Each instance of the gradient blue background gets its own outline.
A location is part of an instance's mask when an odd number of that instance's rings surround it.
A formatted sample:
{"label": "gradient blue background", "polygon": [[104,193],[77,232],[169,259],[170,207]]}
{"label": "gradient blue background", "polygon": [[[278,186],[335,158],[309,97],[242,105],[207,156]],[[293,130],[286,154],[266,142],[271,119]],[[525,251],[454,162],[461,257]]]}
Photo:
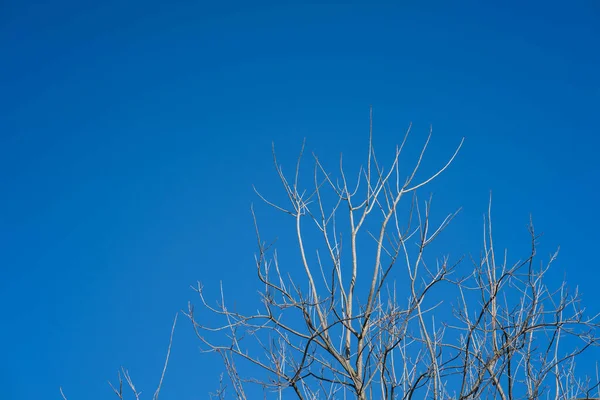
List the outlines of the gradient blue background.
{"label": "gradient blue background", "polygon": [[[493,190],[498,247],[527,248],[526,224],[531,212],[538,229],[545,232],[542,256],[561,245],[561,255],[551,278],[556,285],[565,274],[572,286],[579,286],[590,311],[599,312],[598,288],[599,197],[600,7],[597,2],[504,2],[496,6],[449,2],[404,2],[396,6],[371,4],[300,5],[284,2],[4,1],[0,5],[0,290],[2,359],[0,377],[3,399],[58,399],[61,384],[70,400],[112,398],[106,379],[114,380],[118,367],[126,365],[147,399],[151,397],[162,368],[172,317],[195,296],[188,286],[201,279],[215,299],[220,279],[238,299],[255,299],[253,259],[255,244],[249,205],[257,200],[250,185],[278,194],[270,156],[270,141],[275,141],[289,170],[304,136],[309,150],[334,163],[341,151],[358,164],[366,149],[369,104],[374,105],[376,144],[384,154],[399,142],[408,123],[413,121],[415,150],[433,124],[434,134],[429,166],[436,167],[464,135],[466,144],[454,167],[434,187],[440,214],[463,205],[464,211],[453,226],[450,254],[478,253],[489,190]],[[163,392],[164,399],[204,399],[216,386],[221,366],[217,358],[199,355],[189,322],[180,318]],[[259,207],[259,215],[267,229],[281,216]]]}

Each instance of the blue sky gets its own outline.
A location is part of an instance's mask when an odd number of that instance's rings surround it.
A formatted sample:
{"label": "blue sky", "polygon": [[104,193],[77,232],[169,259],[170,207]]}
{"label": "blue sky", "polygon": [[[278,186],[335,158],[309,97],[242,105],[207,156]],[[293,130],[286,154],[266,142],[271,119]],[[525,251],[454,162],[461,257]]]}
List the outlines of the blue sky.
{"label": "blue sky", "polygon": [[[255,246],[249,204],[256,201],[251,184],[276,194],[277,182],[270,158],[271,141],[276,143],[282,163],[291,168],[304,137],[308,148],[334,164],[341,151],[354,161],[366,154],[369,104],[374,105],[376,145],[384,154],[400,141],[408,123],[413,122],[415,146],[425,138],[431,123],[434,135],[430,159],[434,167],[465,136],[465,146],[453,168],[433,187],[441,214],[460,206],[465,209],[453,226],[453,253],[478,253],[489,190],[493,190],[498,246],[522,248],[527,245],[526,225],[530,212],[543,236],[544,255],[560,244],[561,254],[552,279],[566,276],[572,286],[578,285],[590,310],[600,312],[600,302],[594,296],[600,274],[597,263],[599,178],[600,36],[600,6],[594,2],[506,2],[492,7],[473,2],[398,2],[397,6],[361,3],[320,5],[285,2],[29,1],[5,1],[0,6],[0,182],[0,247],[3,362],[0,371],[0,384],[7,399],[58,398],[61,384],[70,400],[111,398],[107,383],[124,364],[149,399],[160,374],[173,315],[195,297],[189,286],[199,280],[213,290],[221,279],[237,298],[255,299],[253,257]],[[178,399],[201,399],[216,387],[220,365],[215,357],[200,355],[188,321],[180,318],[163,396]],[[258,214],[274,235],[279,215],[259,207]]]}

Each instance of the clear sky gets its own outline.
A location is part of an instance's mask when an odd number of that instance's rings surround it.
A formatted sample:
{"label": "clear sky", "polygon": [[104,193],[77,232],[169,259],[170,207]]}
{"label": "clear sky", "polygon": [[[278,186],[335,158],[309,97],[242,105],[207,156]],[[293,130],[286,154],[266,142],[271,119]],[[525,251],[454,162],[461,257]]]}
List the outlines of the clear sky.
{"label": "clear sky", "polygon": [[[567,277],[572,286],[579,286],[590,311],[600,311],[600,301],[593,296],[598,289],[599,198],[600,6],[597,2],[535,2],[452,2],[397,2],[397,6],[364,3],[319,5],[252,1],[49,1],[5,0],[0,3],[0,199],[0,289],[2,361],[0,375],[3,399],[58,399],[61,384],[70,400],[112,398],[106,381],[115,379],[118,368],[125,365],[150,399],[161,371],[173,315],[195,297],[189,286],[199,280],[213,290],[221,279],[235,298],[255,301],[253,258],[255,244],[249,206],[256,201],[251,184],[275,193],[277,180],[271,164],[270,145],[275,140],[283,164],[291,168],[303,138],[307,138],[307,149],[334,163],[341,151],[353,158],[366,155],[369,104],[374,105],[376,145],[384,154],[400,141],[407,124],[413,123],[415,147],[425,138],[431,123],[434,133],[430,163],[434,167],[465,136],[465,146],[453,168],[435,185],[435,206],[444,213],[463,205],[464,211],[454,224],[452,253],[478,253],[489,190],[493,190],[498,246],[522,248],[528,239],[525,227],[531,212],[538,229],[545,232],[543,254],[562,246],[554,277]],[[218,386],[219,359],[199,354],[189,322],[182,317],[176,331],[171,363],[163,389],[165,399],[203,399]],[[281,216],[260,207],[259,214],[267,228]]]}

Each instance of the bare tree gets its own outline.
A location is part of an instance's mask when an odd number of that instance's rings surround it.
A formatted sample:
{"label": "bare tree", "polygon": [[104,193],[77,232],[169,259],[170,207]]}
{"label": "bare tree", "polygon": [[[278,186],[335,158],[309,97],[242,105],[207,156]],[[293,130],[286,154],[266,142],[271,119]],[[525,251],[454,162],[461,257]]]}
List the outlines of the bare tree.
{"label": "bare tree", "polygon": [[[124,386],[130,390],[133,398],[136,400],[141,400],[141,391],[138,391],[128,370],[122,367],[118,374],[118,385],[114,385],[109,381],[108,383],[115,395],[121,400],[127,399],[126,393],[127,391]],[[178,313],[175,316],[172,326],[165,360],[159,382],[152,398],[154,400],[158,400],[168,365],[173,341],[174,332],[177,323]],[[62,400],[68,400],[61,386],[59,390]]]}
{"label": "bare tree", "polygon": [[[436,257],[432,245],[458,213],[451,213],[436,223],[431,212],[431,198],[421,203],[416,194],[450,166],[463,143],[433,175],[417,179],[432,134],[430,133],[413,167],[405,174],[399,162],[411,128],[385,169],[377,158],[373,146],[371,125],[366,166],[360,170],[354,184],[347,178],[341,158],[338,177],[334,178],[315,155],[310,189],[300,185],[302,151],[292,177],[286,176],[273,151],[275,167],[289,201],[287,205],[273,203],[257,192],[260,199],[280,213],[286,214],[297,245],[298,262],[280,262],[276,248],[262,240],[253,208],[258,246],[256,261],[261,310],[247,314],[232,307],[221,286],[221,299],[215,304],[205,298],[201,284],[196,287],[203,311],[198,313],[190,302],[188,314],[205,351],[221,354],[232,388],[227,393],[238,399],[248,399],[248,385],[258,384],[266,397],[310,399],[561,399],[590,398],[598,395],[597,371],[592,379],[575,375],[575,361],[587,348],[598,344],[597,317],[585,315],[577,291],[571,293],[565,285],[549,288],[544,279],[557,254],[552,254],[544,264],[536,260],[538,235],[529,224],[530,250],[523,259],[510,262],[506,252],[499,254],[494,245],[491,210],[484,219],[482,252],[478,257]],[[204,311],[223,319],[220,326],[207,326]],[[224,382],[214,397],[225,398]]]}

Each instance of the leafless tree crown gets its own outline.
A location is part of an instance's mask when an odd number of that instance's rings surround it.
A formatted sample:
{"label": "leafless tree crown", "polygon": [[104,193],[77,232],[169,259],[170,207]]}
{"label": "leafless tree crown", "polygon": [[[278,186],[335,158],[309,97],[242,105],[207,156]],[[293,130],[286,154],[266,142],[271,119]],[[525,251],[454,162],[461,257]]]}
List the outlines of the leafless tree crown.
{"label": "leafless tree crown", "polygon": [[[570,293],[565,285],[553,289],[546,286],[544,278],[557,253],[543,263],[536,261],[537,234],[530,223],[529,232],[531,249],[524,259],[510,263],[506,253],[498,254],[493,243],[491,211],[484,220],[482,255],[468,259],[429,256],[430,246],[456,216],[456,212],[437,222],[431,217],[431,199],[420,203],[415,192],[430,183],[452,164],[463,142],[435,173],[418,181],[417,177],[431,137],[430,133],[412,169],[405,173],[400,166],[400,158],[410,131],[410,127],[387,169],[383,167],[374,153],[371,129],[366,167],[360,169],[355,185],[349,182],[341,158],[338,178],[328,172],[315,155],[311,189],[300,186],[301,153],[293,176],[286,176],[273,153],[276,170],[289,202],[277,205],[256,192],[265,203],[287,216],[296,241],[299,262],[293,265],[280,264],[275,247],[263,241],[254,216],[258,241],[256,269],[260,286],[261,309],[248,315],[232,309],[221,287],[221,300],[214,305],[205,299],[200,283],[197,288],[203,309],[222,318],[223,325],[207,326],[191,304],[188,312],[204,350],[222,355],[227,375],[215,397],[225,398],[225,385],[233,398],[248,399],[248,385],[256,384],[263,389],[265,397],[288,398],[291,394],[300,399],[570,399],[597,394],[597,379],[579,378],[575,375],[575,358],[590,346],[597,344],[596,317],[585,316],[577,292]],[[241,365],[249,364],[250,376],[243,375]]]}
{"label": "leafless tree crown", "polygon": [[[256,258],[260,310],[249,314],[235,310],[221,285],[221,299],[214,304],[206,299],[201,284],[196,287],[203,310],[197,313],[190,302],[187,313],[204,350],[221,355],[226,374],[221,376],[221,386],[211,397],[256,398],[250,391],[258,386],[265,398],[334,399],[504,399],[600,399],[597,370],[590,379],[575,374],[575,362],[585,350],[598,344],[597,316],[584,313],[577,291],[570,292],[564,283],[556,288],[547,287],[545,278],[558,253],[552,254],[546,262],[536,261],[537,234],[529,223],[530,250],[523,259],[510,262],[506,250],[500,254],[495,250],[490,209],[484,220],[482,249],[479,257],[435,256],[431,246],[458,213],[454,212],[437,222],[431,212],[431,198],[421,204],[415,192],[432,182],[451,165],[462,145],[462,141],[437,171],[422,179],[417,178],[431,137],[430,133],[412,168],[405,172],[399,162],[410,131],[410,127],[387,169],[378,161],[373,147],[371,123],[366,167],[360,169],[354,186],[347,177],[340,157],[338,178],[334,178],[315,155],[310,189],[300,187],[301,151],[293,177],[286,176],[273,153],[275,167],[288,200],[287,204],[275,204],[256,192],[266,204],[287,216],[297,249],[297,262],[280,262],[275,247],[263,241],[253,209],[258,247]],[[114,393],[124,400],[123,378],[136,399],[141,398],[127,370],[123,370]],[[158,399],[168,361],[175,325],[174,321],[165,363],[154,399]],[[215,327],[203,322],[217,318],[223,323]]]}

